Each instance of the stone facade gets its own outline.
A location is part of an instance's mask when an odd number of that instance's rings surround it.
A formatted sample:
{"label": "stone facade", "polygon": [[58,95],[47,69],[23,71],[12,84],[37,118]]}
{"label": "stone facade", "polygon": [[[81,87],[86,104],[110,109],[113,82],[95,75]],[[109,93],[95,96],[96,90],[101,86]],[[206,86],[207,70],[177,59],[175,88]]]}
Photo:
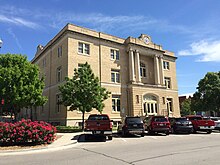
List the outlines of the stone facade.
{"label": "stone facade", "polygon": [[[148,35],[142,35],[138,38],[129,37],[124,39],[70,24],[68,24],[44,47],[39,45],[35,56],[31,63],[39,65],[41,72],[41,76],[45,76],[45,83],[46,85],[43,94],[49,98],[47,104],[42,107],[38,107],[34,112],[35,119],[43,120],[65,125],[77,125],[81,123],[82,114],[77,111],[68,111],[68,108],[56,103],[60,98],[58,86],[64,83],[65,76],[72,77],[74,73],[74,68],[78,68],[79,65],[88,62],[96,76],[100,79],[101,85],[111,92],[111,97],[105,101],[105,107],[103,113],[107,113],[115,121],[120,121],[123,116],[131,116],[161,115],[170,116],[180,116],[178,94],[178,90],[176,76],[176,58],[173,53],[162,49],[162,47],[153,43]],[[98,110],[93,110],[91,113],[98,113]],[[85,119],[90,114],[86,113]]]}

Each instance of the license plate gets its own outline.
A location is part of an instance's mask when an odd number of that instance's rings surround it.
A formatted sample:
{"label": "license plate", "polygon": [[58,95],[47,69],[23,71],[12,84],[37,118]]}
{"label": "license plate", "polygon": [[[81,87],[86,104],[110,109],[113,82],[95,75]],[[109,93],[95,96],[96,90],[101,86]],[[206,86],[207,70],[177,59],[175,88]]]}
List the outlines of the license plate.
{"label": "license plate", "polygon": [[101,131],[97,131],[94,133],[99,134],[101,133]]}
{"label": "license plate", "polygon": [[164,126],[164,124],[159,124],[159,126]]}
{"label": "license plate", "polygon": [[137,127],[137,124],[132,125],[135,127]]}

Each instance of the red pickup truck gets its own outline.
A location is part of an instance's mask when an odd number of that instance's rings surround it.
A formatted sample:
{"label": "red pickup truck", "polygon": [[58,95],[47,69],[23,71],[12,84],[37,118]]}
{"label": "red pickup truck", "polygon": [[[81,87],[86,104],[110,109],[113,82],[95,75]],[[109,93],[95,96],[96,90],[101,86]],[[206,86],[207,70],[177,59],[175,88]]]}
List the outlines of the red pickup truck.
{"label": "red pickup truck", "polygon": [[211,133],[214,128],[215,125],[214,121],[201,118],[203,117],[199,115],[189,115],[185,117],[192,122],[193,126],[193,132],[196,133],[196,131],[203,131],[208,133],[209,134]]}
{"label": "red pickup truck", "polygon": [[108,115],[106,114],[91,114],[85,122],[85,127],[84,131],[87,132],[91,132],[93,135],[98,136],[107,136],[108,138],[108,140],[112,140],[112,122],[114,121],[110,120],[110,119]]}

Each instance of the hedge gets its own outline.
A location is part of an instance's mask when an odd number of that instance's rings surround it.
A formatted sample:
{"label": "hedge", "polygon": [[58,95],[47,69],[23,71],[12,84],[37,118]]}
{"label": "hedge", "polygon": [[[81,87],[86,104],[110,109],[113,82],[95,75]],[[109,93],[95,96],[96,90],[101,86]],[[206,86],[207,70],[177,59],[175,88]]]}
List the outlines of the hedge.
{"label": "hedge", "polygon": [[57,132],[62,133],[68,133],[81,132],[82,130],[82,129],[78,127],[68,126],[56,126]]}

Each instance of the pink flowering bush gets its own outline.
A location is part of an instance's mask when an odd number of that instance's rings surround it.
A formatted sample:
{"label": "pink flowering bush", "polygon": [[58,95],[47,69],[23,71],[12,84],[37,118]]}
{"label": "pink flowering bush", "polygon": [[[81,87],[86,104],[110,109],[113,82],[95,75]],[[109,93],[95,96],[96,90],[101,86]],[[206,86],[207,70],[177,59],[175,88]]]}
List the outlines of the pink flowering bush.
{"label": "pink flowering bush", "polygon": [[12,145],[27,144],[31,143],[36,144],[41,144],[45,143],[49,144],[53,142],[56,136],[56,128],[51,125],[51,124],[41,121],[37,121],[31,122],[33,121],[29,120],[22,119],[21,121],[14,123],[4,123],[0,122],[0,145]]}

